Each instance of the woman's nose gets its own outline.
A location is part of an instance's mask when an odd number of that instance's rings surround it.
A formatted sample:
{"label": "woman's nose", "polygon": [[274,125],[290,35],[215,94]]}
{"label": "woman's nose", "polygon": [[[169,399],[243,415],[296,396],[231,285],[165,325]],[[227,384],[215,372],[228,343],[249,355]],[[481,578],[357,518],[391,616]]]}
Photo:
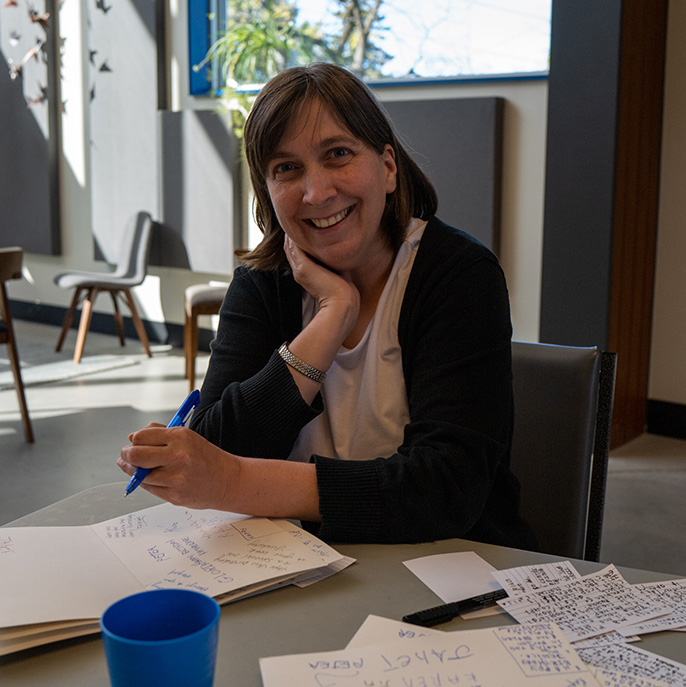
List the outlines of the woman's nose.
{"label": "woman's nose", "polygon": [[308,170],[304,177],[303,202],[315,206],[319,206],[323,205],[329,201],[336,195],[336,191],[333,178],[325,169],[318,168]]}

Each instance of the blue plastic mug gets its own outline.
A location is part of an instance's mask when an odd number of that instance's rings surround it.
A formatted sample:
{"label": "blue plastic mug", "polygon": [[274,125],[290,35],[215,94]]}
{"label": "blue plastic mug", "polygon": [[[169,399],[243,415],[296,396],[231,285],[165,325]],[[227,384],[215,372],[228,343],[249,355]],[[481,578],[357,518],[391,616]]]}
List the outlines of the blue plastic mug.
{"label": "blue plastic mug", "polygon": [[220,608],[216,601],[207,595],[192,590],[170,589],[146,591],[126,597],[112,604],[101,617],[100,624],[112,687],[212,687],[214,677],[217,649]]}

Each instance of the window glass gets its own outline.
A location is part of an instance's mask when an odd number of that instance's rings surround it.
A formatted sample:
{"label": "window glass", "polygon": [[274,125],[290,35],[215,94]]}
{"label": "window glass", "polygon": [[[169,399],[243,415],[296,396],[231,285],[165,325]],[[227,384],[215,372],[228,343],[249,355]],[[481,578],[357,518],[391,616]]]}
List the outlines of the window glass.
{"label": "window glass", "polygon": [[[259,85],[286,67],[317,61],[333,61],[348,67],[363,78],[371,81],[388,80],[446,79],[473,76],[548,72],[551,0],[208,0],[223,3],[221,13],[207,10],[206,0],[190,0],[190,6],[197,5],[205,23],[215,22],[210,29],[210,75],[206,80],[214,85],[214,90],[228,79],[233,86]],[[218,14],[224,15],[218,29],[216,19]]]}
{"label": "window glass", "polygon": [[[308,24],[320,27],[323,34],[339,41],[345,26],[340,8],[363,4],[370,8],[365,18],[370,27],[363,39],[368,42],[362,63],[351,45],[345,56],[345,63],[369,78],[407,79],[539,72],[548,71],[551,0],[384,0],[380,2],[343,2],[332,0],[294,0],[298,9],[297,20],[301,25]],[[361,25],[358,21],[353,35],[365,34],[365,28],[359,31]]]}

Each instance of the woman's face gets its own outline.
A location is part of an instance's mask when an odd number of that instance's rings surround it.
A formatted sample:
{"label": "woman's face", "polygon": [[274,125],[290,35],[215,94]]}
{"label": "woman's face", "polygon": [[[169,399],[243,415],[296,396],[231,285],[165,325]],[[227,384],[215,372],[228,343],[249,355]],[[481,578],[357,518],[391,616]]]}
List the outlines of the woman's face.
{"label": "woman's face", "polygon": [[349,273],[368,269],[380,259],[386,265],[390,251],[380,228],[387,195],[396,189],[396,175],[395,152],[389,144],[380,155],[344,127],[317,99],[303,105],[287,127],[267,166],[266,177],[269,194],[280,225],[300,248],[339,273]]}

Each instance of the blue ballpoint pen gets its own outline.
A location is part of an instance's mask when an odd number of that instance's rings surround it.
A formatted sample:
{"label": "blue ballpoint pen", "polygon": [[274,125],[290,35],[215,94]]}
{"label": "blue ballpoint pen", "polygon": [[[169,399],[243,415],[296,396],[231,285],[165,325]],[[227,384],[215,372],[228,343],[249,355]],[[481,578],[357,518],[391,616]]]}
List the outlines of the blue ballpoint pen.
{"label": "blue ballpoint pen", "polygon": [[[200,392],[196,389],[190,393],[167,426],[168,427],[184,426],[191,413],[198,404],[200,396]],[[151,470],[145,468],[137,467],[126,488],[125,493],[126,497],[135,490]]]}

